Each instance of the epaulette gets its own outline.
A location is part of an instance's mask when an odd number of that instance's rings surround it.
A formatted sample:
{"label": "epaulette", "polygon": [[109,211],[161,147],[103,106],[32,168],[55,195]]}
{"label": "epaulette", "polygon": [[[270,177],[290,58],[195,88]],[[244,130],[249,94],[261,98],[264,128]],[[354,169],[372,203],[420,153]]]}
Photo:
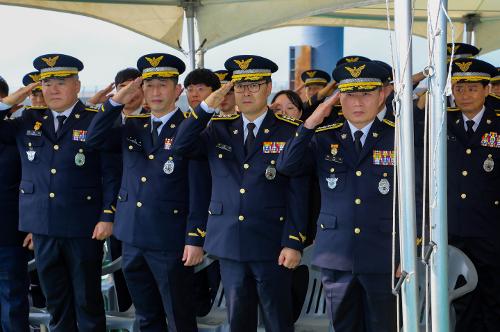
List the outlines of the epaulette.
{"label": "epaulette", "polygon": [[489,96],[495,98],[495,99],[499,99],[500,101],[500,96],[492,93],[490,93]]}
{"label": "epaulette", "polygon": [[49,109],[45,106],[27,106],[26,105],[25,110],[44,110]]}
{"label": "epaulette", "polygon": [[324,126],[319,127],[315,130],[316,134],[318,132],[322,132],[324,131],[336,129],[341,127],[345,124],[341,122],[340,123],[336,123]]}
{"label": "epaulette", "polygon": [[456,107],[449,107],[448,106],[447,111],[450,112],[460,111],[460,109]]}
{"label": "epaulette", "polygon": [[215,121],[228,120],[226,121],[233,120],[234,120],[240,117],[240,114],[236,113],[238,114],[225,115],[221,114],[216,114],[212,116],[211,120]]}
{"label": "epaulette", "polygon": [[297,126],[298,126],[304,122],[300,120],[295,118],[280,114],[274,113],[275,117],[280,120],[285,122],[293,124]]}
{"label": "epaulette", "polygon": [[142,114],[132,115],[128,115],[127,114],[126,119],[131,118],[148,118],[152,115],[149,113],[147,114]]}
{"label": "epaulette", "polygon": [[395,123],[387,119],[384,119],[383,122],[392,127],[395,127]]}
{"label": "epaulette", "polygon": [[93,107],[86,106],[88,107],[85,107],[85,111],[96,112],[100,111],[99,110],[99,109],[100,108],[96,107],[91,106]]}

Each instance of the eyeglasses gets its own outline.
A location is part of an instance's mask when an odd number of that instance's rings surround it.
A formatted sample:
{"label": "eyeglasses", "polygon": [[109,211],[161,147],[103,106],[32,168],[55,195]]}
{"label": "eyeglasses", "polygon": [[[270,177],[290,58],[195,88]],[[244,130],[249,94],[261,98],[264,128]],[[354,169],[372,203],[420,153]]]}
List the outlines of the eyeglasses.
{"label": "eyeglasses", "polygon": [[267,84],[267,82],[261,82],[263,83],[259,83],[243,84],[238,84],[234,85],[234,89],[235,93],[243,93],[245,90],[246,87],[250,93],[255,93],[259,92],[261,84],[262,85]]}

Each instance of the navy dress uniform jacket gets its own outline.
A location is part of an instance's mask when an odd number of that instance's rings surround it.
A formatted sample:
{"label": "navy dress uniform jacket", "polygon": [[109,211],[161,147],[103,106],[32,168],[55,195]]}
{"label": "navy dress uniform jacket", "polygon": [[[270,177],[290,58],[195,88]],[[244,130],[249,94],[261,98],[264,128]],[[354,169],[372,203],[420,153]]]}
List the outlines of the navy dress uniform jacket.
{"label": "navy dress uniform jacket", "polygon": [[[86,107],[82,102],[78,101],[63,126],[60,135],[56,137],[52,112],[47,108],[29,108],[24,111],[21,117],[10,120],[0,120],[0,141],[9,144],[16,143],[21,157],[22,171],[22,178],[19,189],[20,230],[37,234],[58,237],[74,237],[91,238],[95,226],[99,221],[112,222],[114,218],[114,207],[116,199],[115,183],[119,178],[113,166],[114,158],[110,158],[106,152],[90,148],[85,144],[87,129],[92,119],[97,113],[96,109]],[[0,115],[3,119],[5,110]]]}
{"label": "navy dress uniform jacket", "polygon": [[[191,218],[188,224],[189,204],[189,181],[204,181],[198,178],[202,173],[200,169],[203,165],[172,154],[171,146],[175,140],[179,125],[187,116],[178,108],[170,119],[162,128],[157,145],[153,146],[151,135],[151,114],[145,114],[127,117],[124,125],[116,127],[116,118],[120,115],[122,107],[113,107],[108,101],[102,106],[102,110],[95,118],[89,129],[88,144],[95,147],[105,144],[110,145],[113,151],[123,151],[123,173],[121,187],[118,194],[117,212],[114,233],[118,239],[133,246],[145,249],[182,252],[185,244],[202,246],[204,242],[206,218]],[[173,164],[173,170],[167,169],[169,164]]]}
{"label": "navy dress uniform jacket", "polygon": [[465,237],[485,237],[498,238],[500,234],[500,145],[500,138],[495,137],[500,134],[500,114],[487,107],[477,129],[469,142],[466,135],[462,113],[457,109],[449,109],[448,114],[448,219],[449,234]]}
{"label": "navy dress uniform jacket", "polygon": [[313,264],[323,268],[360,273],[391,273],[393,214],[393,181],[395,156],[384,160],[376,159],[376,150],[387,154],[394,153],[394,124],[386,119],[382,122],[375,118],[359,157],[355,153],[354,144],[349,126],[346,121],[318,128],[316,132],[302,126],[298,128],[297,133],[287,144],[278,161],[278,170],[285,174],[296,175],[315,167],[319,179],[321,194],[321,211],[318,219]]}
{"label": "navy dress uniform jacket", "polygon": [[212,191],[207,228],[207,236],[204,249],[211,255],[221,258],[239,261],[260,261],[275,260],[283,247],[301,250],[305,239],[307,219],[307,201],[308,177],[290,178],[276,171],[275,166],[280,150],[278,146],[284,143],[294,134],[297,124],[292,120],[276,116],[272,111],[268,110],[254,142],[253,150],[246,156],[244,152],[243,121],[240,115],[228,116],[212,116],[199,106],[181,126],[174,145],[174,153],[181,156],[186,155],[192,157],[205,156],[209,161],[212,177]]}

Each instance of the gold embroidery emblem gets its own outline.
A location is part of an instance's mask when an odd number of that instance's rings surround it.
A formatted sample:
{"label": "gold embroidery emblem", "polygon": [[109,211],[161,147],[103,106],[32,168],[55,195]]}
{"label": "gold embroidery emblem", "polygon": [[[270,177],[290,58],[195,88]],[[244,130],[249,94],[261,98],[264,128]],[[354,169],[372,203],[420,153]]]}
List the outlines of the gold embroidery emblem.
{"label": "gold embroidery emblem", "polygon": [[42,58],[42,62],[43,61],[50,67],[54,67],[56,63],[59,58],[59,56],[55,56],[51,58]]}
{"label": "gold embroidery emblem", "polygon": [[145,59],[149,62],[152,67],[157,67],[161,61],[164,58],[163,54],[162,56],[149,58],[150,57],[145,57]]}
{"label": "gold embroidery emblem", "polygon": [[363,65],[359,67],[352,67],[354,68],[348,67],[346,65],[345,69],[350,73],[353,78],[358,78],[361,74],[361,72],[365,69],[366,65]]}
{"label": "gold embroidery emblem", "polygon": [[467,72],[472,64],[472,62],[455,62],[455,64],[459,67],[462,72]]}
{"label": "gold embroidery emblem", "polygon": [[34,75],[29,75],[29,76],[33,81],[34,82],[38,82],[40,79],[40,75],[38,74],[32,74]]}
{"label": "gold embroidery emblem", "polygon": [[314,78],[315,74],[316,76],[316,71],[307,71],[306,74],[309,78]]}
{"label": "gold embroidery emblem", "polygon": [[241,70],[247,70],[250,64],[253,60],[253,58],[250,58],[246,60],[239,60],[235,59],[234,62],[238,65]]}
{"label": "gold embroidery emblem", "polygon": [[220,81],[226,80],[224,79],[227,77],[228,73],[216,73],[216,74]]}

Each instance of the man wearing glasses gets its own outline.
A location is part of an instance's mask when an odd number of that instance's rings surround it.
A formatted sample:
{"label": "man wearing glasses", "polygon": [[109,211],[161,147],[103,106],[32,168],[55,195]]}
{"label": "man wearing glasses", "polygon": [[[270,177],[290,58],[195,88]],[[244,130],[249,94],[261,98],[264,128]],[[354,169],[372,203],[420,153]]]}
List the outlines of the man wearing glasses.
{"label": "man wearing glasses", "polygon": [[[220,260],[221,273],[228,309],[229,322],[231,331],[255,331],[257,327],[257,303],[262,307],[264,325],[267,331],[293,331],[291,304],[291,270],[299,264],[305,236],[307,204],[304,188],[308,186],[306,178],[290,178],[276,172],[276,161],[286,142],[295,132],[298,121],[275,115],[267,106],[267,99],[272,89],[271,74],[279,68],[273,61],[254,55],[240,55],[228,59],[225,64],[226,69],[232,73],[232,81],[213,93],[191,113],[191,117],[181,124],[174,147],[174,153],[191,157],[205,156],[209,160],[212,177],[212,195],[204,250]],[[236,104],[242,113],[231,115],[214,115],[215,109],[219,107],[225,96],[234,86]]]}

